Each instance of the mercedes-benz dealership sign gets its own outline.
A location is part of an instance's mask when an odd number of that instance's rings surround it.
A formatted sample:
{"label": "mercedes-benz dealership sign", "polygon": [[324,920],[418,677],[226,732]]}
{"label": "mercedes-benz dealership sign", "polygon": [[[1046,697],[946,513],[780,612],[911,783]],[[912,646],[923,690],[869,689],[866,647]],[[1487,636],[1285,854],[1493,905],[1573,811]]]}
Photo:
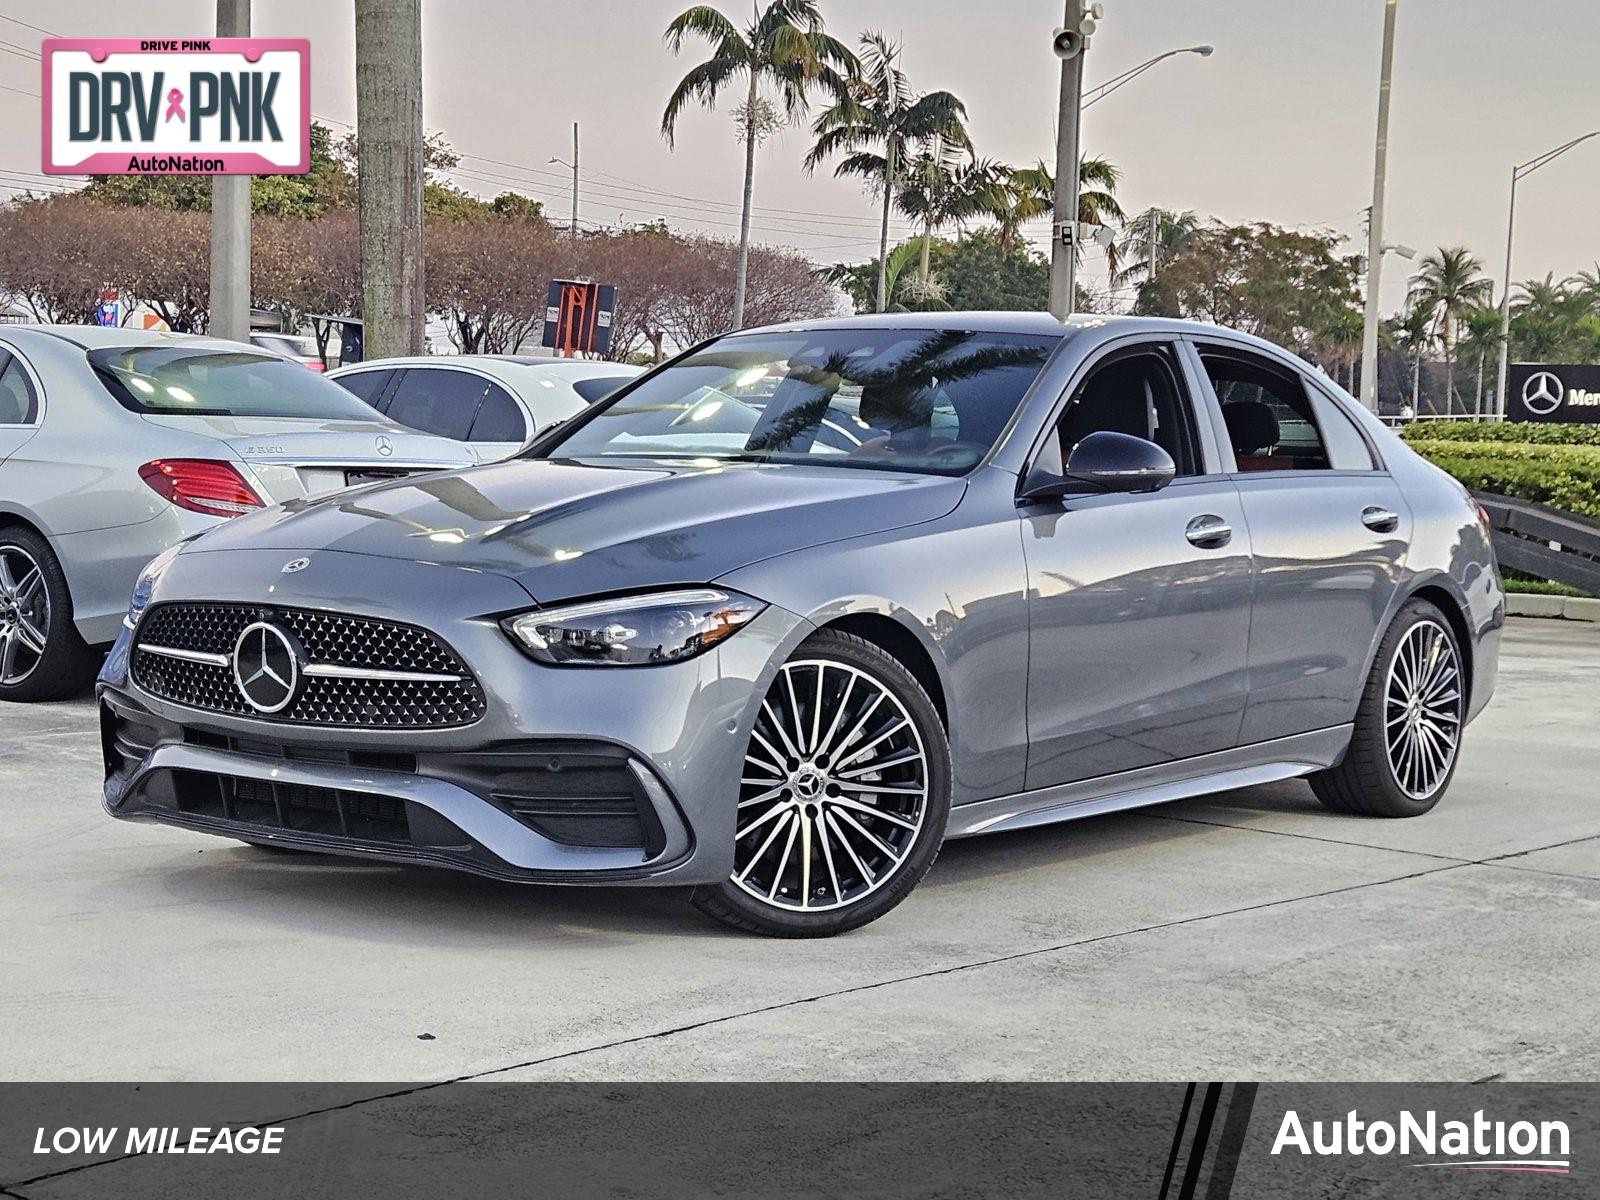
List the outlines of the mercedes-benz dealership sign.
{"label": "mercedes-benz dealership sign", "polygon": [[1509,366],[1505,417],[1513,421],[1531,421],[1600,423],[1600,365],[1546,364],[1518,363]]}
{"label": "mercedes-benz dealership sign", "polygon": [[42,42],[43,171],[51,174],[299,174],[310,170],[309,42],[304,39],[249,38],[161,39],[48,39]]}

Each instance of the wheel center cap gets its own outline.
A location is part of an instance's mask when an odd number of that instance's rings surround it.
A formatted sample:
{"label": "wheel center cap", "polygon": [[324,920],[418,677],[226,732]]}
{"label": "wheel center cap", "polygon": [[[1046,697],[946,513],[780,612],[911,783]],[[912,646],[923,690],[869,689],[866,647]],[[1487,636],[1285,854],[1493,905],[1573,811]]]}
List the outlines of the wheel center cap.
{"label": "wheel center cap", "polygon": [[822,775],[813,769],[806,768],[796,774],[793,781],[793,785],[796,795],[803,800],[814,800],[822,793],[824,782]]}

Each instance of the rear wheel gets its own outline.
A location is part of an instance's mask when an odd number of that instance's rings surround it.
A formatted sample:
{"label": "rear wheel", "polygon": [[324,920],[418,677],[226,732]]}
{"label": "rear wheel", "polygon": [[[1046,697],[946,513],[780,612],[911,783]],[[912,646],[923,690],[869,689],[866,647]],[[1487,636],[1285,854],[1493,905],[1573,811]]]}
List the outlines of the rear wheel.
{"label": "rear wheel", "polygon": [[75,694],[93,678],[95,658],[73,626],[71,603],[64,575],[46,540],[29,530],[15,527],[0,530],[0,700],[26,702],[62,699]]}
{"label": "rear wheel", "polygon": [[736,828],[734,873],[720,885],[696,889],[692,901],[703,911],[733,926],[771,936],[798,937],[830,936],[876,920],[905,898],[931,866],[943,839],[949,811],[949,748],[939,714],[915,678],[894,658],[865,640],[827,629],[805,642],[779,673],[763,701],[744,761]]}
{"label": "rear wheel", "polygon": [[1402,817],[1419,815],[1431,809],[1445,792],[1454,774],[1466,709],[1466,686],[1461,651],[1448,621],[1433,604],[1414,598],[1403,607],[1381,643],[1358,710],[1350,747],[1340,765],[1310,776],[1316,796],[1333,811],[1369,816]]}

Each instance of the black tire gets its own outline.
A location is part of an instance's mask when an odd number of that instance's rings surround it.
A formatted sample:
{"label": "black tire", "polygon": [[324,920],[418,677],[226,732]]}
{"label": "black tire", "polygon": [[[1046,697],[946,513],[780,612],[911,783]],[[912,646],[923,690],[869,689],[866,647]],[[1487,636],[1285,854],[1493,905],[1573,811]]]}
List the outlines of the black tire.
{"label": "black tire", "polygon": [[[883,743],[882,762],[899,757],[902,761],[873,772],[876,782],[922,790],[918,798],[898,798],[870,792],[870,785],[844,784],[830,776],[809,805],[803,797],[806,780],[782,788],[783,796],[770,804],[774,811],[792,805],[793,815],[779,815],[773,826],[802,828],[815,863],[828,853],[827,876],[819,872],[813,894],[824,897],[833,886],[832,907],[810,912],[756,897],[733,877],[718,885],[697,887],[689,899],[699,910],[737,929],[773,937],[826,937],[852,930],[883,916],[905,898],[929,870],[943,842],[949,813],[951,771],[948,738],[937,710],[915,677],[894,657],[860,637],[825,629],[807,640],[796,651],[769,690],[767,703],[774,708],[787,671],[816,669],[816,711],[833,712],[823,701],[825,687],[839,689],[841,676],[849,687],[832,697],[842,718],[870,720],[849,706],[857,680],[864,678],[894,698],[911,728]],[[835,771],[855,762],[882,730],[870,724],[864,732],[838,732],[842,719],[811,745],[812,758],[794,760],[802,774],[811,762],[826,768],[831,751]],[[879,875],[872,872],[872,864],[887,865],[893,858],[874,859],[872,833],[855,831],[864,826],[883,834],[882,843],[903,857]],[[828,829],[840,841],[839,865],[860,845],[865,859],[860,871],[835,864]],[[888,815],[874,818],[859,808],[830,809],[826,806],[858,803],[862,794],[871,794]],[[786,876],[790,847],[784,847],[773,871],[775,889]],[[866,889],[853,899],[840,883],[854,875],[854,887]],[[916,777],[890,783],[885,776],[902,770]],[[845,845],[844,823],[850,823],[852,845]],[[757,753],[762,717],[750,747]],[[913,830],[907,817],[921,819]],[[859,776],[859,765],[844,774]],[[905,757],[920,751],[920,761]],[[902,735],[904,748],[893,748]]]}
{"label": "black tire", "polygon": [[[1449,787],[1458,761],[1461,732],[1464,727],[1467,697],[1464,659],[1451,624],[1435,605],[1423,599],[1411,599],[1401,608],[1382,640],[1358,707],[1351,743],[1341,763],[1308,777],[1317,798],[1329,809],[1343,814],[1394,818],[1419,816],[1433,808]],[[1439,638],[1453,656],[1455,675],[1454,697],[1443,706],[1453,711],[1454,737],[1443,772],[1410,790],[1400,785],[1401,768],[1391,760],[1390,743],[1395,734],[1385,735],[1404,715],[1394,715],[1398,703],[1391,699],[1391,673],[1400,650],[1410,639]],[[1435,726],[1449,727],[1442,719]]]}
{"label": "black tire", "polygon": [[[30,620],[29,626],[41,625],[45,636],[42,655],[26,648],[16,652],[34,659],[24,674],[17,658],[12,668],[22,676],[9,683],[4,681],[6,672],[0,664],[0,701],[33,702],[60,700],[76,695],[92,681],[98,667],[98,658],[81,638],[73,622],[73,609],[65,576],[47,541],[32,531],[19,526],[0,528],[0,556],[9,551],[9,564],[31,561],[38,569],[45,605],[39,605],[37,593],[26,606],[34,618],[47,607],[43,620]],[[18,631],[16,602],[0,595],[0,628],[11,628],[14,637]]]}

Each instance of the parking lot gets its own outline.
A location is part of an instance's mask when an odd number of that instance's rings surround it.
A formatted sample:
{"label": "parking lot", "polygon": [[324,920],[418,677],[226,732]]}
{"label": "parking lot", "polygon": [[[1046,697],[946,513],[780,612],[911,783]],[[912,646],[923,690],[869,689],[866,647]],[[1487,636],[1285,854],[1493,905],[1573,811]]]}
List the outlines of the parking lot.
{"label": "parking lot", "polygon": [[0,801],[5,819],[0,1076],[12,1079],[872,1079],[1023,1078],[1576,1079],[1592,1075],[1600,1044],[1592,1008],[1600,973],[1600,626],[1514,618],[1508,631],[1497,698],[1469,733],[1453,790],[1433,815],[1399,823],[1332,816],[1297,781],[1050,828],[950,844],[913,898],[883,921],[835,941],[779,943],[714,927],[670,891],[524,888],[443,872],[266,851],[178,830],[113,822],[99,808],[100,767],[92,701],[0,709]]}

